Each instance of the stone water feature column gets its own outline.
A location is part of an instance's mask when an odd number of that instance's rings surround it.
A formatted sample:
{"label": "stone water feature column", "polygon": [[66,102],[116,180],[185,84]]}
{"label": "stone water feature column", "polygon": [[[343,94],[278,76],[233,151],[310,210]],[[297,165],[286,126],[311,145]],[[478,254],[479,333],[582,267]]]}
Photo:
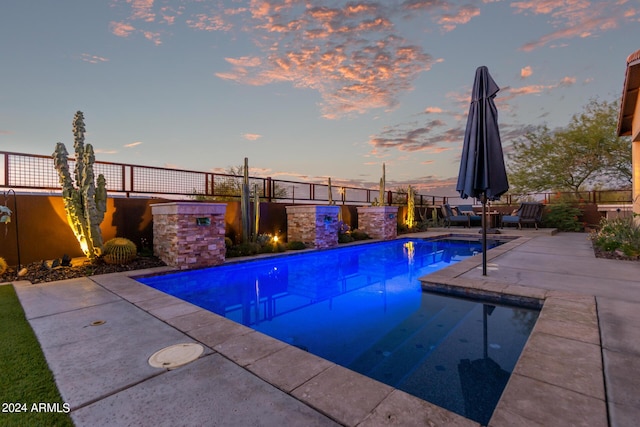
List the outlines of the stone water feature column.
{"label": "stone water feature column", "polygon": [[358,229],[368,234],[371,238],[387,240],[393,239],[397,237],[397,220],[398,206],[363,206],[357,208],[358,216]]}
{"label": "stone water feature column", "polygon": [[302,205],[298,206],[286,206],[287,218],[287,238],[289,242],[294,241],[302,241],[307,247],[319,249],[334,247],[338,245],[338,218],[339,206],[311,205]]}
{"label": "stone water feature column", "polygon": [[171,202],[151,205],[153,220],[153,246],[155,255],[170,266],[182,269],[202,268],[222,264],[225,260],[225,221],[226,203]]}

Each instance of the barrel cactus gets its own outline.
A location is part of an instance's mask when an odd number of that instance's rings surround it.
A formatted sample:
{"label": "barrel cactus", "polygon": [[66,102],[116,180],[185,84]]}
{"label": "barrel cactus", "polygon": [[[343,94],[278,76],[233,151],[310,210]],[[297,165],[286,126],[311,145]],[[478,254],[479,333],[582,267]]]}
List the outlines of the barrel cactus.
{"label": "barrel cactus", "polygon": [[102,259],[108,264],[117,264],[119,265],[128,263],[135,259],[137,255],[137,248],[134,242],[126,238],[116,237],[105,242],[103,246],[103,252]]}

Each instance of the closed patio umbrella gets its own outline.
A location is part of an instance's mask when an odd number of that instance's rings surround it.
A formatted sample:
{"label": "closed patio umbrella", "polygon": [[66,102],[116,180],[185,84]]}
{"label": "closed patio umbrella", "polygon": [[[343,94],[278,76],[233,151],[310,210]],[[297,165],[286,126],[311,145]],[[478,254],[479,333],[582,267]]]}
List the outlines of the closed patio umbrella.
{"label": "closed patio umbrella", "polygon": [[497,109],[494,102],[494,98],[500,89],[490,75],[487,66],[479,66],[476,71],[465,134],[459,174],[456,189],[464,200],[469,197],[480,198],[482,206],[483,275],[486,275],[486,236],[487,232],[486,217],[486,200],[497,200],[509,189],[497,119]]}

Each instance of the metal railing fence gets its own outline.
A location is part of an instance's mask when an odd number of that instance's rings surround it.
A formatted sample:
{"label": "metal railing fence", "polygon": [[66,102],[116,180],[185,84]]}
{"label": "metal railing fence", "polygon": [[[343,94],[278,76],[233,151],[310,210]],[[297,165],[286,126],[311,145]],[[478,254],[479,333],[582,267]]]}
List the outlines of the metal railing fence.
{"label": "metal railing fence", "polygon": [[[108,162],[96,161],[94,165],[95,175],[104,174],[108,192],[124,194],[128,197],[132,195],[173,196],[184,198],[225,201],[240,199],[243,177],[235,175]],[[0,151],[0,188],[8,188],[35,191],[60,191],[61,187],[51,156]],[[272,202],[303,203],[327,203],[329,199],[328,184],[282,180],[258,177],[249,177],[249,185],[252,196],[257,187],[260,199]],[[587,191],[577,193],[565,192],[532,193],[523,195],[507,194],[498,202],[492,204],[517,204],[523,201],[536,201],[551,203],[557,200],[564,200],[598,204],[611,203],[632,203],[632,190],[623,189]],[[379,198],[379,189],[345,186],[332,186],[332,200],[338,204],[372,204]],[[474,203],[478,204],[478,200],[464,200],[454,196],[436,196],[416,194],[415,206],[433,206],[448,203],[453,205]],[[407,193],[387,190],[385,205],[407,205]],[[72,172],[76,162],[69,158],[69,167]]]}
{"label": "metal railing fence", "polygon": [[[120,193],[127,196],[140,195],[176,196],[205,200],[209,199],[223,201],[240,199],[243,180],[243,176],[216,173],[98,161],[94,164],[95,175],[103,174],[106,181],[107,191],[111,193]],[[0,151],[0,187],[36,191],[60,191],[59,178],[51,156]],[[312,203],[327,203],[329,199],[329,188],[327,184],[281,180],[258,177],[249,177],[249,185],[252,195],[257,187],[259,197],[265,201],[295,203],[299,202]],[[332,186],[332,200],[338,204],[372,204],[379,196],[379,190],[347,186]],[[416,194],[415,206],[427,206],[446,203],[447,197]],[[385,204],[406,204],[407,193],[387,191]],[[75,166],[75,160],[70,158],[68,164],[71,172]]]}

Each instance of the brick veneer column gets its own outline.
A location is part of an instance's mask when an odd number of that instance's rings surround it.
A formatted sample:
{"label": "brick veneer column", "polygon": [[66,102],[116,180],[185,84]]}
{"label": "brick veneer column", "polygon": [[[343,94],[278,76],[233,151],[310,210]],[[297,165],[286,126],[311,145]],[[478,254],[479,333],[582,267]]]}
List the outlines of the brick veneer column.
{"label": "brick veneer column", "polygon": [[358,216],[358,229],[363,231],[371,237],[377,239],[389,240],[397,237],[397,218],[398,206],[364,206],[357,208]]}
{"label": "brick veneer column", "polygon": [[169,266],[185,269],[208,267],[225,263],[225,219],[226,203],[175,202],[171,203],[156,204],[151,206],[153,218],[154,253]]}
{"label": "brick veneer column", "polygon": [[310,205],[302,205],[298,206],[286,206],[287,218],[287,238],[289,242],[294,241],[299,241],[304,242],[307,247],[320,248],[330,248],[338,245],[338,213],[340,208],[336,206]]}

